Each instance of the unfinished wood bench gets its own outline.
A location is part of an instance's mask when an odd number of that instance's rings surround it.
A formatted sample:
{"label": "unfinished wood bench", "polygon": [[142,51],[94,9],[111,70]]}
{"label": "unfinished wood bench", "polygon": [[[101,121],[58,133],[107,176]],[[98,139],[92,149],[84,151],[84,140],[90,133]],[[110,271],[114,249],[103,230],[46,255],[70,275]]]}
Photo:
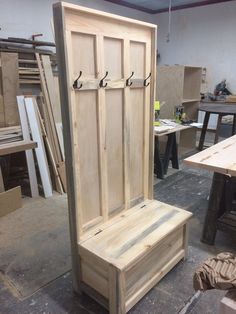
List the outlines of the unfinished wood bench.
{"label": "unfinished wood bench", "polygon": [[78,292],[85,292],[104,306],[113,314],[126,313],[135,304],[175,265],[185,257],[187,249],[187,225],[191,214],[175,207],[153,200],[153,110],[155,85],[156,35],[156,26],[146,23],[86,8],[64,3],[54,4],[54,19],[57,51],[59,63],[61,100],[62,105],[63,131],[65,146],[69,210],[72,251],[72,265],[74,289]]}

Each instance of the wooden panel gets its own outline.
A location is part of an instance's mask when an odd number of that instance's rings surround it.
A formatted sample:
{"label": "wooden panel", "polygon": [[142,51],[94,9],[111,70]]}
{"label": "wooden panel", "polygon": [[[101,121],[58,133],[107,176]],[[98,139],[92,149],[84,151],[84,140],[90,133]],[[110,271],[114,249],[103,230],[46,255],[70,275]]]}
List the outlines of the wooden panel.
{"label": "wooden panel", "polygon": [[96,91],[80,91],[76,93],[76,114],[78,143],[76,143],[79,156],[79,169],[81,181],[80,192],[81,201],[82,219],[83,225],[96,218],[101,215],[100,183],[99,165],[98,134],[98,119],[97,96]]}
{"label": "wooden panel", "polygon": [[94,78],[96,77],[96,73],[95,50],[95,39],[96,39],[94,35],[84,34],[74,32],[73,31],[71,35],[72,37],[72,42],[73,64],[73,73],[75,80],[79,75],[80,71],[82,71],[82,74],[81,79],[85,78],[83,77],[90,78]]}
{"label": "wooden panel", "polygon": [[133,42],[131,40],[130,45],[130,70],[134,72],[134,74],[133,78],[144,78],[145,76],[145,43]]}
{"label": "wooden panel", "polygon": [[18,75],[18,53],[7,53],[1,52],[2,75],[2,86],[3,90],[4,108],[5,122],[6,126],[11,126],[19,124],[19,117],[16,99],[17,94],[19,86]]}
{"label": "wooden panel", "polygon": [[131,102],[130,111],[130,194],[131,200],[136,199],[143,196],[143,185],[144,175],[143,171],[144,163],[144,89],[132,89],[130,92],[130,104]]}
{"label": "wooden panel", "polygon": [[22,205],[21,193],[21,189],[20,186],[19,186],[4,192],[0,193],[0,217],[1,217],[21,207]]}
{"label": "wooden panel", "polygon": [[194,67],[186,67],[185,65],[184,72],[184,76],[183,95],[183,99],[196,99],[200,100],[200,90],[202,74],[202,68]]}
{"label": "wooden panel", "polygon": [[106,90],[106,136],[107,160],[108,182],[108,190],[109,212],[113,212],[115,209],[119,209],[124,206],[124,168],[123,157],[124,153],[123,140],[123,90]]}
{"label": "wooden panel", "polygon": [[115,21],[118,20],[117,16],[113,15],[114,19],[100,17],[100,14],[97,14],[96,11],[90,10],[90,12],[95,14],[88,13],[87,8],[84,12],[67,9],[66,12],[65,21],[67,25],[67,29],[73,31],[77,31],[89,34],[97,34],[105,36],[114,37],[121,37],[137,41],[146,41],[146,39],[150,37],[151,32],[149,27],[146,26],[150,25],[153,29],[153,25],[145,23],[140,23],[140,25],[137,25],[136,21],[130,19],[125,21],[122,17],[122,23]]}
{"label": "wooden panel", "polygon": [[147,292],[151,289],[168,273],[177,263],[183,259],[184,255],[184,250],[180,250],[176,255],[165,264],[159,272],[155,273],[155,274],[149,281],[145,282],[145,283],[141,289],[134,294],[133,293],[132,297],[126,302],[125,307],[127,313],[142,297],[144,297]]}
{"label": "wooden panel", "polygon": [[165,102],[161,108],[160,113],[161,118],[166,119],[164,118],[173,119],[174,115],[174,108],[176,105],[180,105],[183,97],[183,91],[184,69],[182,66],[161,66],[157,68],[158,73],[158,77],[156,87],[156,99],[161,102]]}
{"label": "wooden panel", "polygon": [[82,274],[82,278],[83,282],[84,282],[98,291],[103,296],[107,298],[108,296],[108,280],[101,275],[98,268],[97,269],[95,264],[93,265],[89,264],[82,260],[81,266]]}
{"label": "wooden panel", "polygon": [[108,71],[108,78],[117,79],[121,78],[123,77],[123,73],[122,62],[123,64],[122,55],[122,49],[123,49],[121,40],[112,38],[105,37],[104,40],[104,67],[105,71]]}
{"label": "wooden panel", "polygon": [[183,227],[169,235],[162,241],[160,245],[159,245],[151,251],[137,264],[126,272],[125,271],[126,283],[126,300],[127,300],[138,291],[142,288],[144,284],[152,279],[154,275],[160,271],[167,262],[173,258],[176,254],[182,250],[184,246],[183,237]]}

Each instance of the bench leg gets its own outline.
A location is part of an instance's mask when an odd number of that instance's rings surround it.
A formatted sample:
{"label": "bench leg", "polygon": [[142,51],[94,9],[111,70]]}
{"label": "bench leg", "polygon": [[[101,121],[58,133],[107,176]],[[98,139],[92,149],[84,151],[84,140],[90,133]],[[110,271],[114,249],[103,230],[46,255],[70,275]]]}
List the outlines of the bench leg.
{"label": "bench leg", "polygon": [[184,260],[186,260],[188,255],[188,249],[189,233],[189,223],[187,222],[184,227],[184,249],[185,251]]}
{"label": "bench leg", "polygon": [[221,114],[219,114],[218,117],[216,130],[215,135],[214,144],[218,143],[219,135],[220,128],[223,115]]}
{"label": "bench leg", "polygon": [[115,267],[113,265],[109,265],[109,314],[124,314],[126,313],[125,306],[125,283],[124,272],[120,271]]}
{"label": "bench leg", "polygon": [[168,169],[170,158],[171,160],[172,151],[173,147],[174,137],[173,138],[174,133],[172,133],[167,135],[168,137],[165,151],[164,160],[164,174],[166,174]]}
{"label": "bench leg", "polygon": [[234,115],[233,118],[232,132],[232,136],[236,134],[236,115]]}
{"label": "bench leg", "polygon": [[205,137],[208,125],[210,114],[209,112],[205,112],[204,122],[203,123],[203,127],[201,133],[198,149],[201,151],[203,148],[204,143],[205,139]]}
{"label": "bench leg", "polygon": [[208,206],[208,208],[205,219],[202,237],[201,241],[209,245],[213,245],[214,243],[217,230],[217,220],[219,217],[221,213],[221,207],[222,199],[224,192],[225,180],[225,176],[222,174],[218,173],[214,173],[213,177]]}
{"label": "bench leg", "polygon": [[172,160],[172,167],[175,169],[179,169],[178,151],[178,149],[176,137],[176,133],[173,133],[173,138],[172,153],[171,162]]}

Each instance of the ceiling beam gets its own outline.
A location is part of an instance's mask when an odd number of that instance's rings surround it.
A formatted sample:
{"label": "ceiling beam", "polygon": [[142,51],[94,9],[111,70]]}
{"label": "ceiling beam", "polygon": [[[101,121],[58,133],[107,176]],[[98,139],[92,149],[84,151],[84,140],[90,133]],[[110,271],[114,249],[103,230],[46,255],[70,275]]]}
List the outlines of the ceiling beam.
{"label": "ceiling beam", "polygon": [[136,5],[137,4],[128,3],[127,1],[123,0],[105,0],[105,1],[120,5],[134,9],[145,12],[145,13],[154,14],[156,10],[149,9],[142,6]]}
{"label": "ceiling beam", "polygon": [[[105,0],[105,1],[113,3],[127,7],[141,11],[147,13],[152,14],[156,14],[161,13],[168,12],[169,8],[167,7],[162,9],[152,10],[154,9],[149,9],[145,7],[130,3],[124,0]],[[198,1],[200,2],[186,4],[184,5],[172,6],[172,11],[191,8],[208,5],[220,3],[224,2],[235,1],[233,0],[205,0],[203,1]]]}

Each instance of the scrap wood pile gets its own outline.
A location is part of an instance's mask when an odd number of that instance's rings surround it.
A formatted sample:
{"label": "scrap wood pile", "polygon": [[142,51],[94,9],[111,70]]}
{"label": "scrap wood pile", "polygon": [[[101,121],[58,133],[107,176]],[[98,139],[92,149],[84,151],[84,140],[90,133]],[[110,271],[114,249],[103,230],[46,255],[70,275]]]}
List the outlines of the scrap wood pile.
{"label": "scrap wood pile", "polygon": [[[65,168],[61,118],[60,112],[59,87],[57,73],[57,65],[55,53],[55,43],[17,38],[0,39],[0,149],[13,142],[18,141],[35,141],[37,145],[34,154],[31,150],[32,158],[29,158],[29,150],[26,151],[26,160],[32,196],[37,196],[38,185],[42,187],[45,197],[51,196],[53,189],[60,193],[66,192]],[[36,180],[34,175],[32,176],[32,161],[36,171]],[[33,125],[29,119],[36,119]],[[7,182],[7,177],[2,179]],[[32,117],[32,105],[33,107],[33,118]]]}

